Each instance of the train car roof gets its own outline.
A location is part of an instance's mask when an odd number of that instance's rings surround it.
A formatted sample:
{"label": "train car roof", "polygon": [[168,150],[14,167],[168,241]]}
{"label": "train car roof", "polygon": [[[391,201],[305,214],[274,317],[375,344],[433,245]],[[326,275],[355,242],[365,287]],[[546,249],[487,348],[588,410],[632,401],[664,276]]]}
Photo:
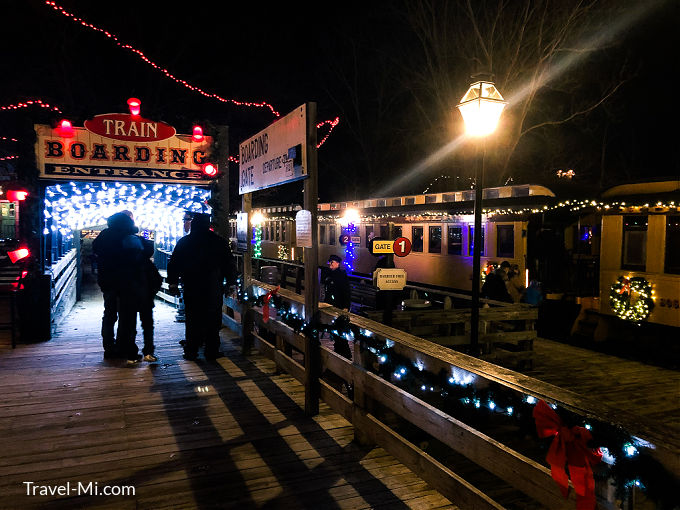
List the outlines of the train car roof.
{"label": "train car roof", "polygon": [[[423,194],[364,199],[351,201],[324,203],[318,203],[318,211],[330,214],[352,208],[368,212],[397,212],[406,208],[420,209],[425,208],[436,210],[449,210],[469,208],[475,197],[475,189],[469,190]],[[544,203],[555,198],[555,194],[549,189],[541,185],[526,184],[518,185],[488,188],[483,188],[484,207],[507,207],[540,203]]]}
{"label": "train car roof", "polygon": [[610,198],[626,196],[642,196],[662,194],[670,194],[680,192],[680,178],[675,180],[660,181],[654,182],[643,182],[624,184],[615,186],[602,193],[602,198]]}

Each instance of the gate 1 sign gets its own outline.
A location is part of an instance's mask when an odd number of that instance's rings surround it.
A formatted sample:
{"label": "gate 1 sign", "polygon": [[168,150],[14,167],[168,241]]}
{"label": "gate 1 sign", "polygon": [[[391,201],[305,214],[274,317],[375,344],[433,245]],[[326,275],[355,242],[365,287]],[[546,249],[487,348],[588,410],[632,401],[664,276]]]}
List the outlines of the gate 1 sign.
{"label": "gate 1 sign", "polygon": [[411,249],[411,241],[404,237],[400,237],[395,240],[393,246],[393,250],[395,255],[400,257],[404,257],[410,253]]}
{"label": "gate 1 sign", "polygon": [[381,268],[375,270],[373,274],[374,285],[377,286],[379,290],[402,290],[406,284],[407,278],[407,274],[405,269],[391,268]]}
{"label": "gate 1 sign", "polygon": [[258,190],[264,189],[305,178],[307,174],[306,133],[306,105],[302,105],[251,138],[240,143],[239,150],[239,194],[243,194]]}

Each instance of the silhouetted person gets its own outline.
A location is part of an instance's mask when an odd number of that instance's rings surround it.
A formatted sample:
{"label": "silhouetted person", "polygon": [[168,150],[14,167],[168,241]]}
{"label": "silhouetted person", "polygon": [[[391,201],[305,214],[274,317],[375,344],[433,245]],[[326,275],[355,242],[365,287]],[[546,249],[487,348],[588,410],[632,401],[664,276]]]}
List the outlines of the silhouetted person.
{"label": "silhouetted person", "polygon": [[[133,363],[141,359],[135,342],[136,330],[136,317],[144,292],[143,259],[153,254],[153,247],[144,246],[140,237],[134,235],[139,231],[135,225],[130,211],[123,211],[110,216],[107,221],[107,226],[93,242],[93,251],[97,257],[98,271],[98,283],[104,295],[104,312],[102,320],[102,336],[105,359],[122,357]],[[117,334],[114,338],[114,324],[118,321]]]}
{"label": "silhouetted person", "polygon": [[483,287],[482,285],[481,293],[483,297],[494,300],[508,302],[514,302],[508,291],[507,285],[508,279],[508,273],[510,269],[510,265],[508,261],[503,261],[498,269],[487,275]]}
{"label": "silhouetted person", "polygon": [[[155,305],[155,296],[160,289],[162,284],[162,278],[155,264],[154,264],[147,255],[143,262],[143,268],[144,286],[142,298],[139,307],[139,315],[143,333],[144,345],[142,351],[144,361],[151,362],[159,361],[155,355],[153,309]],[[143,239],[142,241],[145,247],[145,254],[148,253],[149,246],[153,254],[153,242]]]}
{"label": "silhouetted person", "polygon": [[196,360],[201,344],[205,344],[204,358],[211,360],[221,357],[219,331],[222,325],[222,298],[224,290],[223,284],[225,277],[228,285],[236,282],[236,273],[233,257],[227,240],[210,230],[209,215],[197,214],[192,219],[190,233],[179,240],[168,263],[168,274],[167,279],[172,293],[177,293],[177,285],[181,278],[183,285],[185,312],[185,332],[184,359]]}
{"label": "silhouetted person", "polygon": [[[340,267],[342,260],[339,256],[332,254],[329,258],[328,263],[330,268],[322,273],[324,289],[324,302],[328,303],[345,311],[349,311],[351,303],[351,294],[349,280],[345,270]],[[351,351],[347,340],[343,337],[336,336],[334,344],[334,351],[351,360]]]}

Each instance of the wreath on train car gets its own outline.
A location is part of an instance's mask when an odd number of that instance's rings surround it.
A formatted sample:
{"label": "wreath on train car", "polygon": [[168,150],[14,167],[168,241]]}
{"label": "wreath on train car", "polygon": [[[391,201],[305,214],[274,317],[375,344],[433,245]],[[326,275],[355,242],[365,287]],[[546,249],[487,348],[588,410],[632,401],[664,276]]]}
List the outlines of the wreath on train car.
{"label": "wreath on train car", "polygon": [[654,307],[652,286],[644,277],[638,277],[628,278],[621,275],[617,281],[610,288],[610,305],[613,311],[619,318],[635,322],[639,322],[647,319]]}

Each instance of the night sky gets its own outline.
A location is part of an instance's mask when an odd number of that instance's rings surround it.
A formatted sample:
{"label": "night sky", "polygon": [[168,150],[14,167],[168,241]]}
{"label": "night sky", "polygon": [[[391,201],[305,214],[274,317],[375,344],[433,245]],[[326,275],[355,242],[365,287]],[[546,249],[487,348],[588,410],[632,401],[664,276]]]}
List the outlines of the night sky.
{"label": "night sky", "polygon": [[[419,6],[432,6],[431,24],[454,18],[451,33],[465,33],[464,1],[337,3],[291,3],[213,2],[183,3],[177,9],[168,2],[115,0],[86,1],[66,0],[57,3],[69,12],[113,34],[180,78],[210,93],[241,101],[267,102],[283,115],[306,101],[318,102],[318,121],[340,118],[340,123],[319,152],[319,196],[322,201],[422,192],[437,176],[443,188],[469,187],[472,164],[466,151],[427,166],[418,163],[462,131],[462,123],[455,107],[477,69],[462,47],[451,41],[444,56],[436,47],[425,48],[414,22]],[[490,171],[486,183],[496,185],[502,181],[543,183],[554,188],[601,189],[623,181],[677,176],[679,156],[672,98],[678,85],[671,79],[678,67],[678,2],[646,2],[650,8],[543,91],[541,109],[529,113],[529,120],[540,121],[539,115],[564,116],[596,101],[600,92],[620,83],[615,93],[592,112],[557,127],[535,130],[516,147],[506,173]],[[236,156],[238,143],[276,120],[268,108],[238,107],[207,98],[174,82],[102,34],[76,24],[40,0],[2,2],[0,106],[37,98],[58,106],[76,125],[96,114],[125,111],[128,96],[142,99],[142,116],[171,123],[181,132],[189,133],[193,123],[230,126],[230,153]],[[32,107],[18,112],[0,111],[0,136],[15,136],[33,122],[55,122],[62,116]],[[596,2],[592,16],[583,18],[601,32],[637,7],[640,2]],[[301,201],[299,183],[288,187],[275,198],[264,194],[255,201]],[[555,170],[574,168],[577,176],[570,184],[556,180]],[[424,81],[433,62],[439,67],[438,83]],[[16,152],[12,144],[0,143],[0,158]],[[565,2],[532,2],[551,11]],[[412,175],[403,182],[395,183],[395,175]],[[232,164],[230,173],[235,187],[236,166]],[[504,90],[507,99],[517,90]],[[508,116],[518,113],[510,106]]]}

